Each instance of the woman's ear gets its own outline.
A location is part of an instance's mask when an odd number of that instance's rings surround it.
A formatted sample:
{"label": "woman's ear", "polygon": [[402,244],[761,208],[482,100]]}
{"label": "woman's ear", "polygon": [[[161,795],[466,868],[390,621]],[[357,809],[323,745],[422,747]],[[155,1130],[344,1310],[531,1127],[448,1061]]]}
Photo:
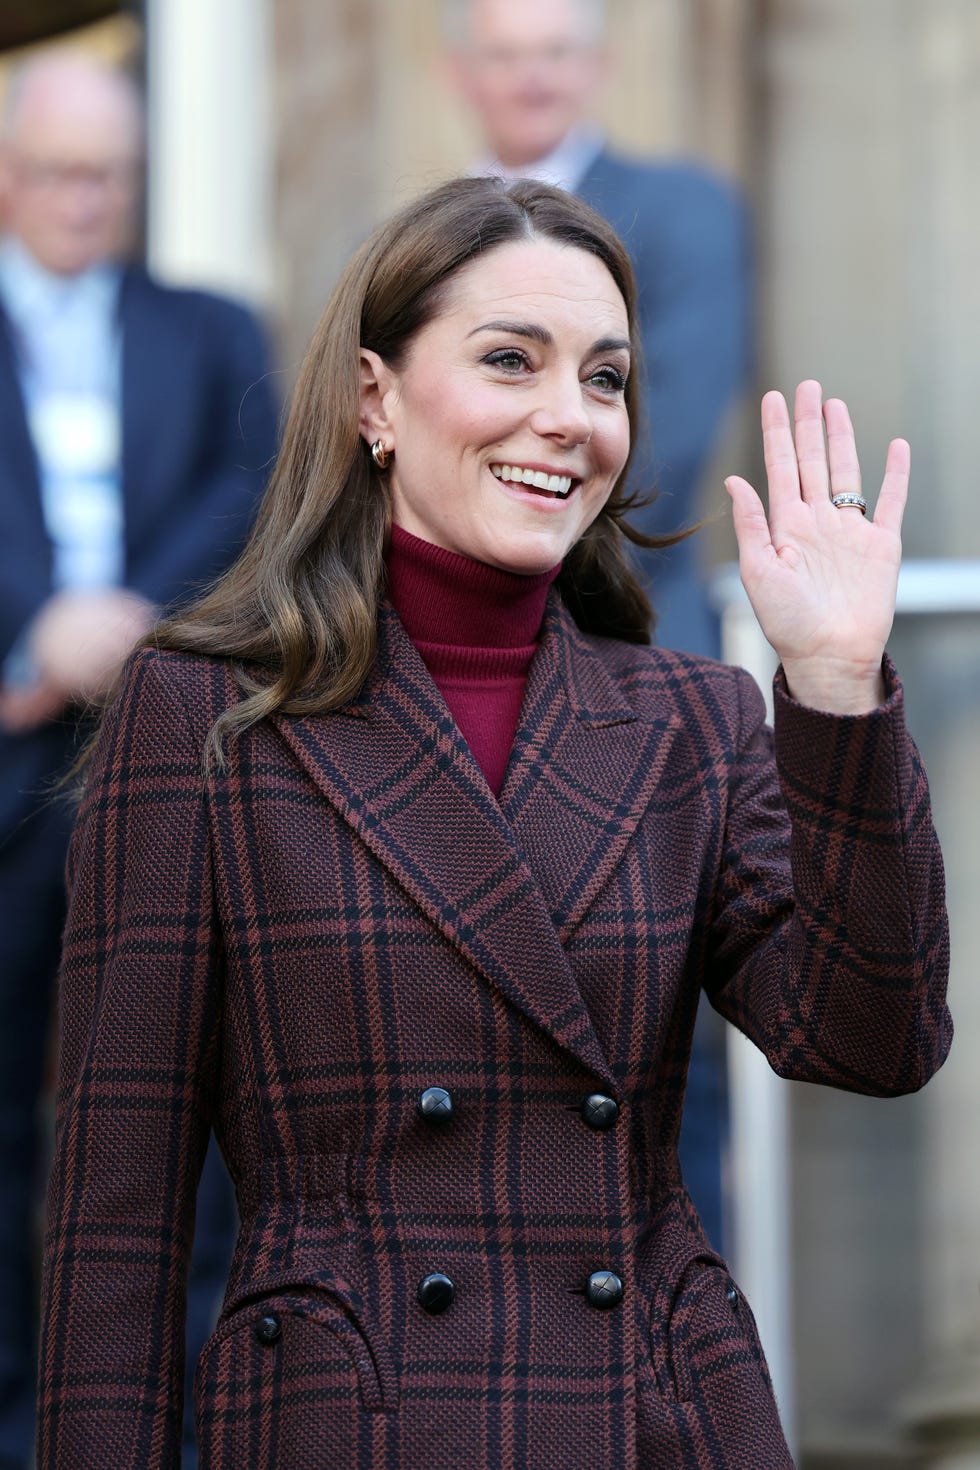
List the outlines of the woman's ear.
{"label": "woman's ear", "polygon": [[390,439],[392,428],[388,410],[388,399],[395,385],[395,376],[377,353],[369,349],[360,349],[360,404],[359,431],[369,446],[379,439]]}

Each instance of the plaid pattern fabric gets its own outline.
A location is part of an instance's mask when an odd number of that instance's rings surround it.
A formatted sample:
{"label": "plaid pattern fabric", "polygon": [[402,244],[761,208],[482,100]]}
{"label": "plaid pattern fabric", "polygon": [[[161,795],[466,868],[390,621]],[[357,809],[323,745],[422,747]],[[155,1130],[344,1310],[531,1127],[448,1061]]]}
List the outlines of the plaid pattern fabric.
{"label": "plaid pattern fabric", "polygon": [[[758,1043],[780,1073],[881,1095],[917,1088],[940,1064],[949,1045],[943,881],[923,772],[903,726],[901,691],[890,669],[888,705],[871,716],[841,720],[801,709],[779,691],[775,766],[760,695],[744,673],[702,660],[583,637],[553,595],[498,806],[393,611],[382,611],[377,664],[359,702],[324,718],[278,718],[246,732],[206,790],[200,774],[202,737],[234,689],[221,661],[143,651],[105,725],[71,852],[71,906],[62,971],[57,1146],[47,1207],[38,1464],[45,1470],[159,1470],[179,1464],[184,1292],[196,1180],[213,1125],[237,1186],[243,1223],[221,1317],[196,1370],[196,1410],[205,1467],[255,1470],[461,1470],[465,1467],[765,1470],[791,1466],[750,1308],[705,1240],[679,1177],[675,1151],[698,987]],[[418,1284],[433,1271],[451,1277],[456,1299],[438,1316],[419,1306]],[[589,1273],[608,1268],[623,1280],[622,1302],[599,1311],[584,1292]],[[594,1091],[617,1100],[621,1113],[605,1132],[586,1125],[579,1104]],[[451,1093],[452,1119],[433,1127],[417,1104],[431,1085]]]}

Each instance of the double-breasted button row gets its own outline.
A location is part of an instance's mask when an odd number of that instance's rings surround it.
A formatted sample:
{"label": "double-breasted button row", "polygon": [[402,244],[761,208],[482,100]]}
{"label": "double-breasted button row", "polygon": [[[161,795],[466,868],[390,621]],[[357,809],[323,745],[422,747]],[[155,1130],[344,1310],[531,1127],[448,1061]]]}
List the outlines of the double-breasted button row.
{"label": "double-breasted button row", "polygon": [[[434,1271],[424,1276],[417,1286],[416,1298],[423,1310],[432,1315],[443,1314],[452,1304],[456,1295],[456,1285],[444,1272]],[[619,1305],[623,1297],[622,1279],[612,1270],[597,1270],[590,1274],[582,1290],[589,1305],[599,1310],[608,1310]],[[613,1127],[620,1115],[620,1107],[613,1097],[600,1093],[590,1093],[582,1099],[579,1109],[582,1120],[595,1131],[605,1131]],[[437,1086],[424,1088],[418,1099],[418,1113],[427,1124],[436,1128],[441,1128],[453,1120],[453,1105],[451,1096],[447,1089]]]}
{"label": "double-breasted button row", "polygon": [[[599,1310],[607,1310],[617,1307],[623,1299],[624,1289],[622,1279],[614,1272],[607,1269],[592,1271],[585,1284],[584,1294],[589,1305]],[[419,1282],[416,1294],[419,1305],[429,1314],[437,1315],[447,1310],[456,1297],[456,1286],[449,1276],[442,1272],[433,1272],[428,1274]]]}
{"label": "double-breasted button row", "polygon": [[[583,1098],[579,1106],[579,1112],[582,1119],[589,1127],[597,1131],[605,1131],[613,1127],[620,1115],[620,1106],[613,1097],[600,1093],[590,1093]],[[451,1095],[447,1089],[439,1086],[429,1086],[423,1090],[418,1099],[418,1112],[426,1123],[439,1127],[453,1120],[453,1104]]]}
{"label": "double-breasted button row", "polygon": [[[584,1294],[589,1305],[598,1310],[610,1310],[620,1305],[624,1292],[623,1282],[617,1274],[608,1268],[591,1272],[585,1284]],[[620,1106],[613,1097],[594,1091],[584,1097],[579,1108],[580,1115],[585,1125],[598,1132],[604,1132],[614,1127],[620,1116]]]}

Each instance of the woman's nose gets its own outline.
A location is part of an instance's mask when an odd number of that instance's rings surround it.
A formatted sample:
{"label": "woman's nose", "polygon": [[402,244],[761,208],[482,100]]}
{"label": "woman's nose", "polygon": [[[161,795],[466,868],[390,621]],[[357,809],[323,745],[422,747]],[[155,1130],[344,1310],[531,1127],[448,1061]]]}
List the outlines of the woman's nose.
{"label": "woman's nose", "polygon": [[531,426],[540,436],[554,438],[571,445],[587,442],[591,438],[593,425],[577,374],[572,378],[554,378],[541,386],[541,396],[532,415]]}

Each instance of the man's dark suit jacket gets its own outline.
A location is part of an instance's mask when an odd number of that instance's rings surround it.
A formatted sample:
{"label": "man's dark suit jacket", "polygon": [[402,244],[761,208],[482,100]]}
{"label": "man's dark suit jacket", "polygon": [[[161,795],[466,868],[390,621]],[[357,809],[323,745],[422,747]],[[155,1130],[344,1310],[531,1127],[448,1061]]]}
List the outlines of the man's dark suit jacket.
{"label": "man's dark suit jacket", "polygon": [[[327,715],[266,719],[230,747],[227,768],[204,783],[201,748],[213,719],[237,697],[226,660],[142,650],[101,735],[72,851],[72,892],[62,973],[57,1143],[48,1208],[40,1365],[39,1470],[169,1470],[179,1442],[183,1300],[197,1173],[213,1126],[238,1189],[242,1226],[221,1318],[196,1367],[201,1460],[214,1470],[461,1470],[479,1466],[791,1470],[751,1311],[703,1233],[678,1172],[676,1145],[698,988],[788,1076],[881,1095],[920,1087],[950,1045],[943,876],[923,771],[903,723],[901,686],[886,665],[887,703],[867,716],[843,719],[802,708],[776,687],[775,756],[759,692],[745,673],[705,660],[583,636],[553,593],[498,802],[392,608],[382,609],[377,662],[356,701]],[[451,1094],[452,1115],[434,1124],[419,1100],[434,1085]]]}
{"label": "man's dark suit jacket", "polygon": [[[165,288],[134,267],[123,275],[119,308],[122,338],[122,488],[124,507],[126,585],[163,607],[222,571],[239,551],[276,450],[276,411],[268,383],[266,350],[253,316],[237,304],[203,292]],[[18,636],[52,591],[52,556],[42,514],[38,465],[27,422],[9,325],[0,311],[0,666]],[[0,864],[4,845],[36,805],[37,791],[60,766],[70,746],[71,726],[54,723],[35,735],[11,737],[0,733]]]}
{"label": "man's dark suit jacket", "polygon": [[[690,164],[645,162],[602,151],[579,186],[578,195],[614,226],[630,253],[639,289],[639,319],[646,370],[641,389],[650,438],[637,466],[634,485],[658,489],[657,503],[632,517],[647,532],[673,531],[698,519],[697,491],[724,421],[748,375],[751,355],[752,285],[747,220],[735,188],[701,168]],[[665,646],[717,657],[720,653],[718,620],[709,603],[698,536],[667,551],[642,556],[659,619],[655,640]]]}

